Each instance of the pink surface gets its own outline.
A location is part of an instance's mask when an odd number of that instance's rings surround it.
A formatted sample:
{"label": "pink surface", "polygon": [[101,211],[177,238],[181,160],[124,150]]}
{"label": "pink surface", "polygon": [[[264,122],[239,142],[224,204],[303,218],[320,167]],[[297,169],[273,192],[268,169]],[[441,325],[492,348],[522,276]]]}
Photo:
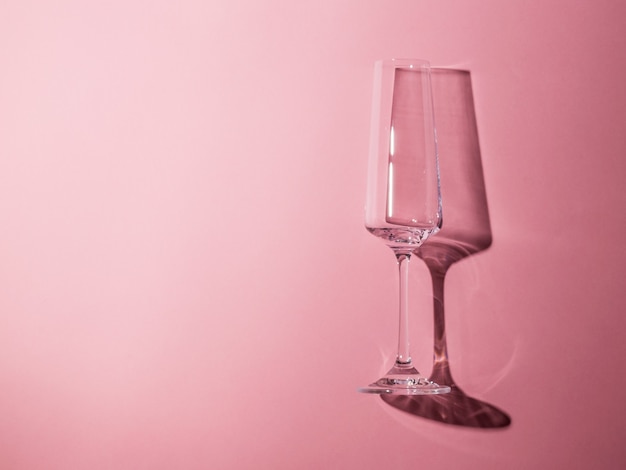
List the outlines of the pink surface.
{"label": "pink surface", "polygon": [[[623,31],[626,5],[616,1],[347,1],[164,1],[56,2],[7,0],[0,7],[0,466],[4,470],[63,469],[205,469],[520,468],[624,468],[625,301],[625,208],[626,36]],[[362,228],[373,61],[392,56],[428,58],[432,64],[470,70],[493,242],[490,248],[453,266],[446,279],[447,339],[456,382],[467,394],[503,408],[513,420],[507,429],[483,431],[454,427],[406,414],[354,389],[384,370],[393,358],[396,332],[394,259],[387,248]],[[413,360],[426,373],[432,362],[432,317],[428,273],[420,261],[414,263]]]}

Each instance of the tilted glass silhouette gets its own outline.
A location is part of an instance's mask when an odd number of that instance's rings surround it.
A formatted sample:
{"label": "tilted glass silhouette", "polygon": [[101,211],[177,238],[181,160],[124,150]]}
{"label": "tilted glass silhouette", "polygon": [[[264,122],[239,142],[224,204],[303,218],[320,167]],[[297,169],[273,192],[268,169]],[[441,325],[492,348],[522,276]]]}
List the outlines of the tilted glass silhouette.
{"label": "tilted glass silhouette", "polygon": [[449,268],[456,262],[486,249],[491,245],[492,239],[475,115],[470,74],[466,71],[432,68],[433,101],[436,113],[442,196],[446,203],[445,221],[439,234],[431,242],[416,249],[414,253],[425,262],[431,274],[433,290],[434,318],[434,364],[429,380],[452,387],[451,392],[443,396],[414,398],[410,397],[382,397],[388,404],[418,416],[460,426],[487,428],[507,427],[511,421],[509,416],[494,406],[466,395],[454,382],[451,373],[448,355],[444,311],[444,280]]}

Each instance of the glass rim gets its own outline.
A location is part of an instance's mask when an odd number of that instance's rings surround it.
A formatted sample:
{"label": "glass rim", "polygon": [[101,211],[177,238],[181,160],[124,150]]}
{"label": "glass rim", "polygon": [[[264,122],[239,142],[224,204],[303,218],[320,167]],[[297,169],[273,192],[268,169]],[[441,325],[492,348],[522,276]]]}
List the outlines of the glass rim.
{"label": "glass rim", "polygon": [[420,68],[431,69],[430,61],[424,59],[406,58],[391,58],[387,59],[380,59],[375,62],[383,67],[406,68]]}

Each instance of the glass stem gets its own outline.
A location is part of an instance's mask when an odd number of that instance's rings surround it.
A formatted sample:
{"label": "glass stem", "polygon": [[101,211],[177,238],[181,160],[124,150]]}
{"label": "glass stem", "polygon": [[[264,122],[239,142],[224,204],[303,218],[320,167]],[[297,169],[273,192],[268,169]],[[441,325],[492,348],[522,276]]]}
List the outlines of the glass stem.
{"label": "glass stem", "polygon": [[398,348],[398,352],[396,360],[396,366],[407,367],[411,366],[409,334],[409,313],[408,309],[409,291],[409,263],[411,254],[403,252],[395,252],[398,264],[399,274],[399,325]]}

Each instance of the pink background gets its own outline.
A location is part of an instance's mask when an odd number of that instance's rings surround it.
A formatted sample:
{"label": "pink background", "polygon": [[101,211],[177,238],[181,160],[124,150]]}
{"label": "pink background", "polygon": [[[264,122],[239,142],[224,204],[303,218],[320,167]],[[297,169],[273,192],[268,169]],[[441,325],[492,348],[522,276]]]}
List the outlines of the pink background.
{"label": "pink background", "polygon": [[[441,1],[284,0],[80,1],[4,0],[0,5],[0,469],[310,469],[431,468],[435,469],[624,468],[626,320],[625,176],[626,166],[626,3],[617,0]],[[405,414],[354,390],[390,366],[395,346],[395,268],[391,252],[362,228],[373,61],[393,56],[426,58],[436,65],[471,70],[493,239],[493,247],[452,267],[446,285],[448,341],[455,379],[466,393],[504,409],[514,421],[506,430],[482,431],[453,427]],[[418,259],[414,264],[414,361],[428,374],[432,354],[432,324],[427,271]]]}

